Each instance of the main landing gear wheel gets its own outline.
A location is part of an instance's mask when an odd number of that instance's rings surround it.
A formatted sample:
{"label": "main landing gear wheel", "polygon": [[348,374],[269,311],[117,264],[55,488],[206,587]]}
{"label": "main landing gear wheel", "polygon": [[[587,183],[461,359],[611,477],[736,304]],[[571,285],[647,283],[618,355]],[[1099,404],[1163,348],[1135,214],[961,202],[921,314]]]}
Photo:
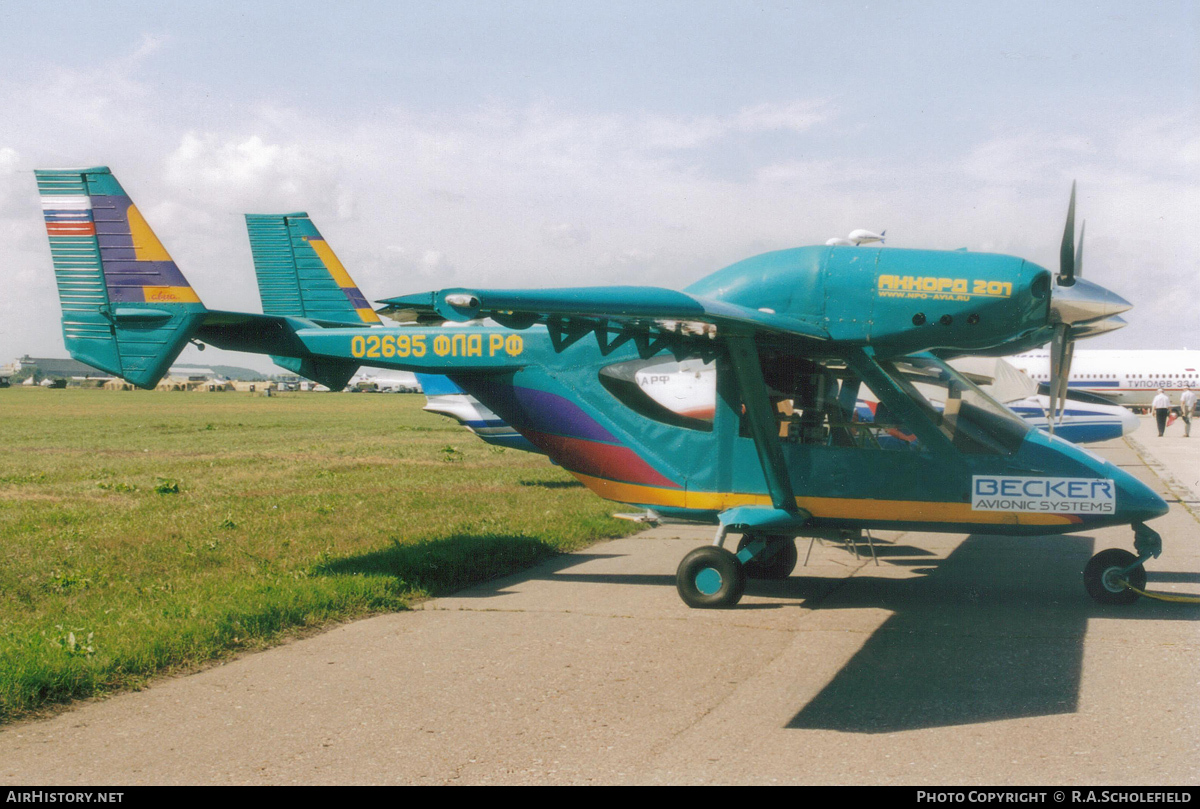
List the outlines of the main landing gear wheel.
{"label": "main landing gear wheel", "polygon": [[733,553],[720,547],[710,545],[695,549],[684,557],[677,570],[677,591],[684,602],[691,608],[725,608],[735,606],[743,594],[746,581],[746,572],[741,563]]}
{"label": "main landing gear wheel", "polygon": [[1084,572],[1084,581],[1088,594],[1099,603],[1111,605],[1128,605],[1138,600],[1140,594],[1120,583],[1121,578],[1139,590],[1144,590],[1147,579],[1144,567],[1139,565],[1123,576],[1119,575],[1122,571],[1137,562],[1138,557],[1127,551],[1120,549],[1109,549],[1100,552],[1093,556],[1086,566]]}
{"label": "main landing gear wheel", "polygon": [[[795,542],[791,537],[775,535],[764,537],[769,545],[758,556],[744,563],[743,567],[748,578],[759,580],[780,580],[788,578],[793,571],[798,561],[798,553]],[[739,553],[756,538],[754,534],[746,534],[739,543],[737,549]]]}

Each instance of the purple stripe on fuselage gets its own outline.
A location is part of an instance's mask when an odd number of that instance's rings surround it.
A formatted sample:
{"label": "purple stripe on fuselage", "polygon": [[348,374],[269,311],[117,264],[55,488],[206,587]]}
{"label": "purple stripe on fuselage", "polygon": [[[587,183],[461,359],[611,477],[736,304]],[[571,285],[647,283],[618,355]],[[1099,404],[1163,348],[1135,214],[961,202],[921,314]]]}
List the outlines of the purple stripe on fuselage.
{"label": "purple stripe on fuselage", "polygon": [[584,412],[580,407],[565,397],[539,390],[511,385],[505,382],[485,380],[463,379],[459,384],[518,431],[530,430],[550,434],[590,440],[619,445],[621,441]]}
{"label": "purple stripe on fuselage", "polygon": [[518,403],[530,418],[528,427],[543,432],[616,444],[622,443],[619,439],[604,428],[578,406],[565,397],[534,389],[515,386],[512,389]]}

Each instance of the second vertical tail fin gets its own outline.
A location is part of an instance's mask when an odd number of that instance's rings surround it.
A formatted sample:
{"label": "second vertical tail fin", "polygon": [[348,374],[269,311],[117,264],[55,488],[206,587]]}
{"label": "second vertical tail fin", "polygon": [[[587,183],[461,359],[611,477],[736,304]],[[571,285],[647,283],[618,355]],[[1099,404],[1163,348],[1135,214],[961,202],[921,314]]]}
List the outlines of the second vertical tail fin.
{"label": "second vertical tail fin", "polygon": [[246,220],[264,313],[301,317],[320,322],[353,325],[379,325],[381,321],[306,213],[278,215],[246,214]]}

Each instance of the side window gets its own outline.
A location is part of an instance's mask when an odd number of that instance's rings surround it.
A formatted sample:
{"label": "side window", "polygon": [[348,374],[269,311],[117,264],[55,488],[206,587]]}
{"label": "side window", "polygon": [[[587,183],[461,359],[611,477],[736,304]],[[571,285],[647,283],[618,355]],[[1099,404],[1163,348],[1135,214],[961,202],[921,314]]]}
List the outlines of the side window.
{"label": "side window", "polygon": [[694,360],[664,362],[660,357],[619,363],[602,368],[599,373],[599,380],[604,388],[623,404],[643,416],[662,423],[709,433],[713,430],[716,394],[716,377],[715,366]]}

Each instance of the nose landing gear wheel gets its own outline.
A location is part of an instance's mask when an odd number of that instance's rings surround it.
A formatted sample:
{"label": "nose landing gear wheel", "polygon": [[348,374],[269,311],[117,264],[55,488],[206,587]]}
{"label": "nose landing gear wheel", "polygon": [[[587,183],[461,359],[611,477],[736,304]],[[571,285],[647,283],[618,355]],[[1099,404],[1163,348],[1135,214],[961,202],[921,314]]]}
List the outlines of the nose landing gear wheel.
{"label": "nose landing gear wheel", "polygon": [[[767,536],[768,547],[757,557],[744,563],[745,574],[749,579],[764,580],[780,580],[788,578],[793,571],[798,561],[798,553],[794,539],[786,536]],[[740,541],[737,550],[742,551],[755,537],[751,534],[747,534]]]}
{"label": "nose landing gear wheel", "polygon": [[746,573],[736,556],[728,550],[715,546],[706,546],[693,550],[683,558],[677,570],[677,590],[682,600],[691,608],[725,608],[735,606],[743,594],[746,581]]}
{"label": "nose landing gear wheel", "polygon": [[1088,594],[1099,603],[1110,605],[1127,605],[1138,601],[1139,594],[1120,583],[1121,578],[1139,590],[1144,590],[1146,585],[1146,573],[1144,567],[1140,565],[1121,577],[1120,572],[1137,562],[1138,557],[1122,549],[1109,549],[1097,553],[1088,563],[1084,571],[1084,583]]}

